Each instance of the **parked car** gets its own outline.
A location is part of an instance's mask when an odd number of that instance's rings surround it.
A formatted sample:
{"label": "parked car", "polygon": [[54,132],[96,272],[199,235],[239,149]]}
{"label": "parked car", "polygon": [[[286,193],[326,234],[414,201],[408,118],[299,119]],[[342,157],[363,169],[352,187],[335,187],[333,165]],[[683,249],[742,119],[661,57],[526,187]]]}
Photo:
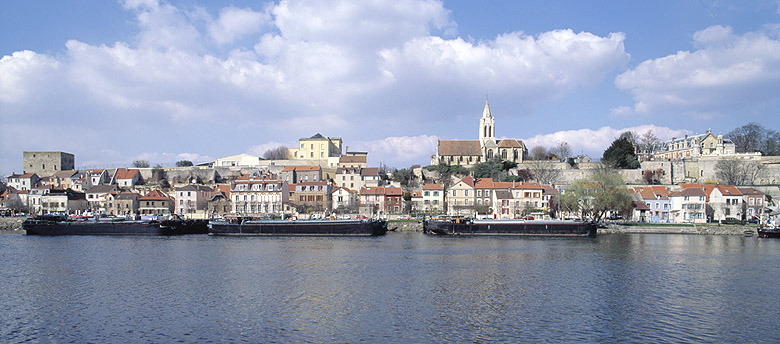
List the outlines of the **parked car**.
{"label": "parked car", "polygon": [[721,220],[721,224],[736,225],[744,225],[745,223],[744,221],[736,219],[736,218],[729,217],[724,220]]}

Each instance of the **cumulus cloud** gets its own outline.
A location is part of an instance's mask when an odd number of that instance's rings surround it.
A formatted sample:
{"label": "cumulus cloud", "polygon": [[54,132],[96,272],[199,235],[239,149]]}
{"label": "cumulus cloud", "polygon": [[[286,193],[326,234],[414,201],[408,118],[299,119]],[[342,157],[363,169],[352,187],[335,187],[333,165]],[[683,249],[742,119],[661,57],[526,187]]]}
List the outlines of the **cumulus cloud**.
{"label": "cumulus cloud", "polygon": [[525,145],[530,149],[536,146],[540,146],[552,148],[560,142],[565,142],[570,145],[574,154],[578,154],[583,151],[594,159],[600,158],[603,153],[620,134],[626,131],[634,132],[640,135],[652,130],[653,134],[661,140],[667,140],[676,137],[681,137],[687,134],[693,134],[692,131],[684,129],[675,129],[653,125],[641,125],[619,129],[605,126],[595,130],[591,129],[586,129],[559,131],[554,133],[537,135],[524,140]]}
{"label": "cumulus cloud", "polygon": [[228,7],[221,10],[219,18],[208,26],[208,31],[210,36],[216,43],[221,45],[231,43],[240,38],[248,34],[260,32],[264,23],[270,21],[270,15],[267,13],[254,11],[250,9],[241,9],[232,7]]}
{"label": "cumulus cloud", "polygon": [[296,148],[297,144],[296,143],[290,144],[281,143],[281,142],[272,141],[268,142],[262,144],[254,145],[247,149],[247,154],[253,155],[259,157],[263,157],[266,151],[277,148],[278,147],[283,146],[287,148]]}
{"label": "cumulus cloud", "polygon": [[430,161],[430,156],[435,153],[437,143],[439,139],[437,136],[421,135],[413,136],[388,137],[376,140],[355,142],[352,150],[369,152],[369,160],[375,164],[381,163],[398,168],[407,167],[413,164],[420,164],[427,165]]}
{"label": "cumulus cloud", "polygon": [[449,40],[434,36],[414,38],[401,47],[381,50],[383,59],[382,68],[396,80],[407,79],[424,85],[458,83],[466,81],[473,86],[499,90],[516,87],[518,95],[530,101],[557,97],[567,90],[579,86],[588,87],[594,85],[612,71],[624,65],[630,56],[625,52],[623,41],[626,37],[621,33],[613,33],[606,37],[601,37],[585,32],[575,33],[569,29],[546,32],[535,37],[518,32],[501,35],[489,42],[471,43],[459,38]]}
{"label": "cumulus cloud", "polygon": [[695,51],[680,51],[675,54],[643,62],[636,67],[617,76],[615,82],[618,87],[632,93],[635,101],[634,111],[642,115],[665,114],[682,114],[704,119],[729,115],[743,115],[758,107],[775,106],[780,102],[780,32],[777,26],[767,26],[765,30],[736,35],[730,27],[712,26],[693,34]]}
{"label": "cumulus cloud", "polygon": [[[135,14],[136,36],[126,41],[89,44],[75,37],[65,43],[65,52],[50,55],[29,51],[15,52],[0,59],[0,104],[4,123],[0,130],[2,156],[15,156],[20,150],[43,148],[40,142],[10,132],[27,120],[37,119],[37,131],[54,133],[52,141],[61,143],[45,149],[72,150],[87,161],[99,161],[98,148],[125,152],[129,158],[145,152],[193,151],[204,148],[203,155],[229,155],[258,141],[285,142],[323,130],[323,134],[357,140],[399,162],[422,156],[423,162],[435,150],[435,136],[413,136],[435,126],[448,133],[460,129],[451,121],[452,113],[467,107],[467,96],[486,92],[513,100],[508,106],[535,106],[561,96],[570,88],[595,86],[608,74],[622,67],[629,57],[623,46],[624,34],[616,33],[603,37],[589,33],[557,30],[534,35],[513,31],[484,42],[472,42],[456,37],[457,25],[441,1],[427,0],[359,1],[283,1],[261,9],[227,7],[214,15],[201,8],[187,9],[156,0],[125,0],[122,7]],[[144,153],[154,159],[177,159],[176,153]],[[63,136],[64,128],[80,134],[78,142]],[[2,159],[2,166],[16,166],[14,159]],[[399,149],[395,152],[381,147],[380,142]],[[379,133],[390,138],[370,142]],[[227,136],[231,140],[215,141],[209,138]],[[383,130],[362,130],[368,126]]]}

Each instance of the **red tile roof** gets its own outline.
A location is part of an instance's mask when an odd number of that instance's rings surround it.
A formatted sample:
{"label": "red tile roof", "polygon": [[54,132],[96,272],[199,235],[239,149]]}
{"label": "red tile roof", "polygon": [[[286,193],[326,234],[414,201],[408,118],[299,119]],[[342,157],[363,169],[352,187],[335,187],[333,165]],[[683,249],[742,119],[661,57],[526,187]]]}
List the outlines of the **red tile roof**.
{"label": "red tile roof", "polygon": [[425,184],[422,186],[422,190],[443,190],[444,188],[443,184]]}
{"label": "red tile roof", "polygon": [[135,178],[136,175],[140,173],[138,169],[126,169],[122,168],[124,169],[117,169],[115,177],[115,179],[119,180],[120,179],[131,179]]}
{"label": "red tile roof", "polygon": [[167,200],[171,201],[171,198],[166,195],[166,194],[159,190],[153,190],[151,191],[145,195],[139,198],[139,200],[146,201]]}

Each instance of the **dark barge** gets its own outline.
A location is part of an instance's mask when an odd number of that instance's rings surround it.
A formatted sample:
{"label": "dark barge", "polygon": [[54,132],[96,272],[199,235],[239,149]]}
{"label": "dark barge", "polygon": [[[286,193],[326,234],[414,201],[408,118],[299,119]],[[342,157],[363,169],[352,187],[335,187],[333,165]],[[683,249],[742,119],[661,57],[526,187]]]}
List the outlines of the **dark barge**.
{"label": "dark barge", "polygon": [[780,238],[780,229],[760,228],[758,230],[757,228],[758,237],[765,238]]}
{"label": "dark barge", "polygon": [[209,224],[209,235],[239,236],[379,236],[387,233],[387,221],[383,220],[268,220],[250,221],[245,220],[237,222],[213,222]]}
{"label": "dark barge", "polygon": [[135,235],[161,236],[191,234],[208,234],[208,220],[188,220],[176,219],[159,221],[153,220],[149,221],[121,220],[70,219],[66,216],[41,216],[26,219],[21,226],[28,235]]}
{"label": "dark barge", "polygon": [[597,224],[589,222],[563,221],[521,220],[473,220],[466,218],[456,218],[458,219],[438,220],[426,220],[423,224],[423,233],[442,235],[492,235],[515,236],[584,236],[595,237],[597,233]]}

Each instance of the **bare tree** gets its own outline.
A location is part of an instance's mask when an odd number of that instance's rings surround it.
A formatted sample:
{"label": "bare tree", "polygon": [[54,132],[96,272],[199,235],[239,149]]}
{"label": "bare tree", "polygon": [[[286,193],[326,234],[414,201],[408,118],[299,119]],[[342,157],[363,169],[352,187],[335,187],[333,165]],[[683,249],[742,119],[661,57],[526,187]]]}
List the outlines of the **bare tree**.
{"label": "bare tree", "polygon": [[137,160],[132,163],[132,165],[133,167],[138,168],[148,168],[150,165],[148,161],[144,160]]}
{"label": "bare tree", "polygon": [[570,145],[566,142],[562,141],[563,142],[558,142],[558,143],[551,151],[551,153],[558,157],[560,161],[566,161],[566,160],[571,154],[571,149]]}
{"label": "bare tree", "polygon": [[554,167],[552,162],[540,161],[534,161],[529,164],[531,165],[530,169],[533,175],[537,181],[541,184],[551,185],[557,183],[561,173],[561,170]]}
{"label": "bare tree", "polygon": [[649,152],[660,142],[659,138],[655,135],[651,129],[640,136],[638,144],[640,149],[645,152]]}
{"label": "bare tree", "polygon": [[548,155],[548,151],[546,147],[542,146],[536,146],[531,149],[530,154],[532,159],[535,160],[546,160]]}
{"label": "bare tree", "polygon": [[759,162],[753,161],[745,161],[733,159],[728,160],[719,160],[715,166],[716,177],[726,184],[739,186],[744,185],[753,185],[762,175],[764,171],[764,165]]}
{"label": "bare tree", "polygon": [[269,149],[263,154],[263,158],[267,160],[286,160],[288,157],[288,151],[287,147],[283,146],[278,146],[278,147],[270,149]]}

